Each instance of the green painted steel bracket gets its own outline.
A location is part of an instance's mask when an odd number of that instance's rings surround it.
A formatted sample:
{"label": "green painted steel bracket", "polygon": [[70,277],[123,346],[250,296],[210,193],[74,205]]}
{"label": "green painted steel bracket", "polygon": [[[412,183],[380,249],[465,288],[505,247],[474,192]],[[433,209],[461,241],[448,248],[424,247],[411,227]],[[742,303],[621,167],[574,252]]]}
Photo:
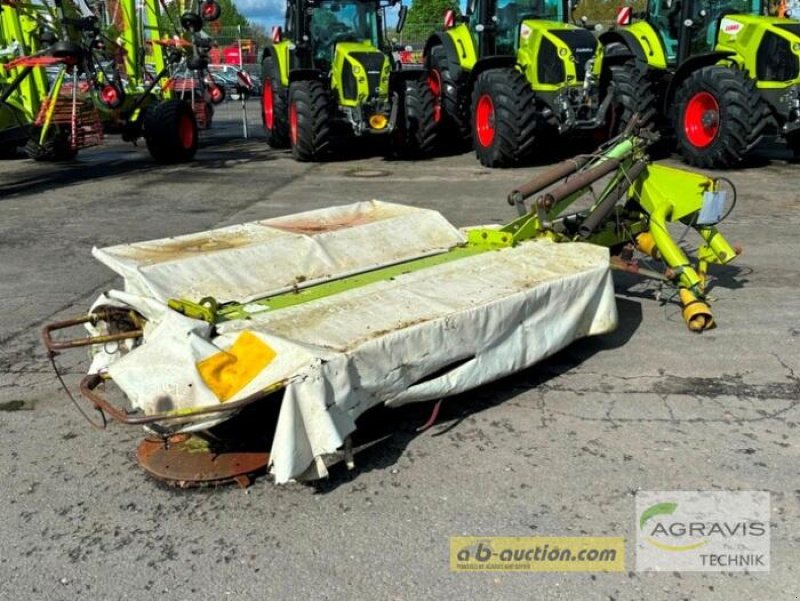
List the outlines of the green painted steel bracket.
{"label": "green painted steel bracket", "polygon": [[[466,229],[466,243],[440,253],[321,283],[297,281],[295,289],[245,303],[229,303],[217,306],[214,299],[206,298],[197,303],[186,300],[169,300],[170,307],[187,315],[213,324],[295,306],[445,263],[539,239],[548,239],[558,242],[581,241],[612,248],[628,244],[638,244],[640,235],[651,235],[656,254],[670,267],[663,279],[670,279],[680,288],[691,292],[692,303],[703,298],[706,263],[727,263],[738,255],[714,226],[698,226],[693,224],[703,205],[703,192],[716,190],[716,180],[680,169],[647,164],[634,181],[630,181],[628,172],[636,162],[647,161],[645,140],[632,136],[611,145],[582,168],[583,172],[612,159],[620,162],[589,209],[568,215],[563,214],[575,201],[590,192],[592,181],[549,204],[536,201],[530,211],[504,226]],[[691,261],[669,233],[668,224],[679,221],[693,227],[705,242],[698,254],[699,269],[695,269]],[[571,218],[579,223],[607,201],[615,202],[611,196],[621,186],[627,186],[627,191],[594,231],[582,238],[567,222]],[[713,323],[709,315],[708,328]]]}

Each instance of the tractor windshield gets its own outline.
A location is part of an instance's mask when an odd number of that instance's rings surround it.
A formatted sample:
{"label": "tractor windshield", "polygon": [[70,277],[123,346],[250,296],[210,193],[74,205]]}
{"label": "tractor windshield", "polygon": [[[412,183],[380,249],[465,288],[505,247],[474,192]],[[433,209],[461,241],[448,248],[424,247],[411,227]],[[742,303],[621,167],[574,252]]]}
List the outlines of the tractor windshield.
{"label": "tractor windshield", "polygon": [[563,9],[562,0],[497,0],[496,11],[496,37],[497,53],[502,54],[514,54],[518,46],[518,41],[520,25],[526,19],[556,21],[563,22]]}
{"label": "tractor windshield", "polygon": [[316,4],[311,14],[310,29],[315,58],[318,61],[331,62],[335,44],[342,41],[355,42],[368,42],[377,47],[379,43],[377,11],[377,2],[364,2],[356,0],[344,0],[342,1],[323,1]]}
{"label": "tractor windshield", "polygon": [[[673,62],[677,60],[680,32],[689,36],[689,55],[711,51],[716,46],[721,19],[727,14],[764,14],[763,0],[651,0],[649,7],[650,20],[663,39],[668,61]],[[692,28],[680,27],[687,18],[693,22]]]}

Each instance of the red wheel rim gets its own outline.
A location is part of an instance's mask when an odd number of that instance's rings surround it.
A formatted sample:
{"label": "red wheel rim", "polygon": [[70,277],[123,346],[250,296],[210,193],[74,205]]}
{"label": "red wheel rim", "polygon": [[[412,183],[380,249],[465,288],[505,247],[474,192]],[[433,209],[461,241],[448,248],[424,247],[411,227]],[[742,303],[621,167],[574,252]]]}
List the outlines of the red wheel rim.
{"label": "red wheel rim", "polygon": [[492,98],[488,95],[484,94],[479,98],[476,110],[475,121],[475,125],[478,141],[481,146],[485,148],[491,146],[495,137],[495,113]]}
{"label": "red wheel rim", "polygon": [[271,81],[267,80],[264,84],[262,94],[262,107],[265,126],[267,130],[271,130],[273,127],[274,116],[273,99],[273,92],[271,84]]}
{"label": "red wheel rim", "polygon": [[178,135],[180,143],[184,149],[191,149],[194,143],[195,133],[193,121],[191,115],[184,114],[179,117],[178,124]]}
{"label": "red wheel rim", "polygon": [[119,92],[115,86],[111,85],[107,85],[102,88],[100,93],[101,101],[107,106],[114,108],[119,104]]}
{"label": "red wheel rim", "polygon": [[298,132],[298,122],[297,109],[295,103],[290,104],[289,114],[290,130],[291,144],[296,145],[297,144]]}
{"label": "red wheel rim", "polygon": [[441,98],[442,92],[441,77],[438,71],[432,70],[428,73],[427,84],[435,100],[434,107],[434,121],[439,122],[441,118]]}
{"label": "red wheel rim", "polygon": [[717,137],[719,130],[719,105],[715,97],[707,92],[698,92],[688,100],[684,113],[684,132],[687,139],[693,146],[700,148],[709,146]]}

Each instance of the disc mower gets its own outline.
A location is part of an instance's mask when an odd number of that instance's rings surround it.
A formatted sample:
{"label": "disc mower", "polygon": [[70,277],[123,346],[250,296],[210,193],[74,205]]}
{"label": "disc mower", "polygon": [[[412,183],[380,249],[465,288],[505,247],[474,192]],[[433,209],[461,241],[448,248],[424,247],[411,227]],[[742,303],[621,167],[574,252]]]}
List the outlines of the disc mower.
{"label": "disc mower", "polygon": [[[69,348],[90,347],[92,363],[80,389],[102,418],[146,427],[148,434],[136,453],[141,466],[154,477],[181,486],[237,481],[246,485],[250,475],[271,465],[276,482],[325,476],[329,464],[342,458],[352,465],[353,435],[366,411],[451,396],[533,365],[579,338],[612,331],[617,319],[610,268],[633,272],[673,288],[688,327],[697,333],[715,325],[706,298],[706,274],[709,263],[726,264],[738,255],[715,227],[731,210],[736,193],[730,182],[648,162],[645,135],[619,137],[596,154],[560,163],[509,193],[520,216],[503,227],[454,228],[438,212],[375,201],[307,212],[173,238],[94,249],[95,257],[125,278],[125,289],[103,293],[86,316],[45,326],[42,336],[51,358]],[[703,242],[693,263],[668,231],[671,222],[696,231]],[[635,249],[666,264],[664,269],[644,268],[631,260]],[[71,339],[63,330],[83,325],[89,332]],[[593,200],[583,211],[570,208],[590,193]]]}
{"label": "disc mower", "polygon": [[[294,158],[303,161],[319,160],[329,156],[336,143],[365,136],[380,136],[386,138],[393,152],[406,156],[425,156],[433,150],[435,124],[433,98],[425,83],[423,70],[401,70],[394,62],[384,28],[384,12],[387,7],[397,5],[399,0],[288,0],[285,29],[275,28],[271,42],[262,54],[262,116],[268,144],[275,148],[291,147]],[[401,6],[398,27],[402,28],[406,8]]]}
{"label": "disc mower", "polygon": [[626,58],[613,72],[624,92],[619,102],[623,108],[621,119],[622,125],[632,114],[651,111],[660,115],[659,125],[664,134],[674,139],[678,150],[687,163],[703,167],[730,168],[747,156],[767,132],[775,131],[797,155],[800,151],[800,21],[767,16],[768,5],[760,0],[650,0],[644,13],[635,16],[634,23],[600,35],[607,55]]}
{"label": "disc mower", "polygon": [[602,49],[592,32],[585,27],[568,23],[568,4],[566,0],[470,0],[465,17],[457,17],[449,10],[445,16],[445,28],[428,39],[424,52],[429,84],[436,100],[437,117],[442,121],[441,136],[450,144],[458,145],[471,138],[478,160],[487,167],[504,167],[518,164],[537,152],[541,155],[552,150],[552,143],[562,136],[578,132],[596,132],[602,134],[613,96],[605,76]]}

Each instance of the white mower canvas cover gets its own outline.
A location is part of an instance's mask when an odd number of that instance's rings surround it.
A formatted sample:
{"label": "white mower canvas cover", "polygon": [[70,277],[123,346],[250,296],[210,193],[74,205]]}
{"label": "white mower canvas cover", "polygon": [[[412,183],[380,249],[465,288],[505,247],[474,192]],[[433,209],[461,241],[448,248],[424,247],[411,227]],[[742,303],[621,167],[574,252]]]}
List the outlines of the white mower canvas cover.
{"label": "white mower canvas cover", "polygon": [[[360,414],[379,403],[393,406],[451,396],[527,368],[584,336],[605,333],[616,327],[617,316],[607,249],[583,243],[556,244],[543,239],[455,260],[272,312],[253,300],[426,256],[441,253],[465,243],[465,235],[434,211],[375,201],[308,212],[162,240],[94,249],[93,255],[124,278],[124,291],[109,291],[94,304],[130,307],[148,319],[141,343],[133,348],[97,350],[90,373],[107,371],[135,407],[146,413],[219,405],[280,385],[285,389],[271,452],[271,468],[277,482],[325,476],[325,459],[341,448]],[[211,296],[221,303],[240,302],[251,315],[212,326],[167,308],[168,299],[198,300]],[[212,422],[207,415],[185,425],[183,431],[209,427]],[[277,394],[264,402],[281,402]]]}

